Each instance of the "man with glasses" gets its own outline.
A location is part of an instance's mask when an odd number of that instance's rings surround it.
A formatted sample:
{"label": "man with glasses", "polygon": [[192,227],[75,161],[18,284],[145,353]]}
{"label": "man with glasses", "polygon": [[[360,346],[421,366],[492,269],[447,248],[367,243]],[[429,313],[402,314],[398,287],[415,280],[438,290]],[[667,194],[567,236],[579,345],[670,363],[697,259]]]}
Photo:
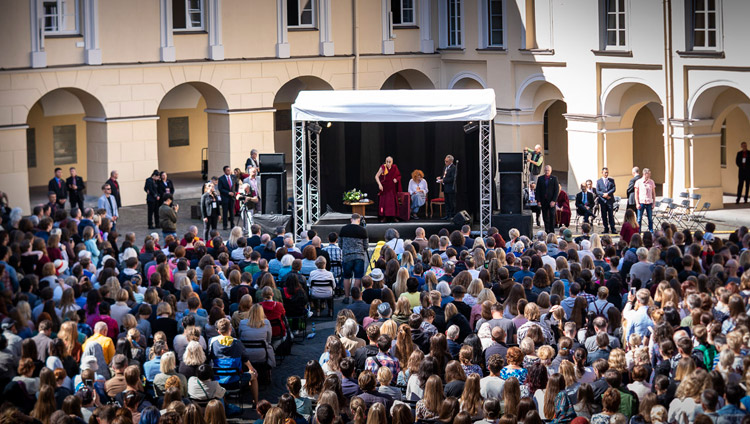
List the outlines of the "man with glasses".
{"label": "man with glasses", "polygon": [[114,230],[119,215],[118,210],[116,199],[111,194],[111,186],[106,183],[102,187],[103,194],[98,200],[98,208],[105,210],[107,219],[108,217],[112,222],[112,230]]}

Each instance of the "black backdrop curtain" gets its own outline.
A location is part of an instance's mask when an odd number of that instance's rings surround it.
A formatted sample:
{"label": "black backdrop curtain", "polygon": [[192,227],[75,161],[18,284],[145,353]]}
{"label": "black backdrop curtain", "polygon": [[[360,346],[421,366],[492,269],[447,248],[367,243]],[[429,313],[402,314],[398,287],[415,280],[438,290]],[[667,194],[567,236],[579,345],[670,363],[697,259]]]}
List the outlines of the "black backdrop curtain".
{"label": "black backdrop curtain", "polygon": [[465,208],[474,218],[478,216],[478,198],[479,170],[478,166],[479,144],[477,130],[467,135],[463,130],[464,122],[408,123],[383,123],[336,122],[329,128],[324,127],[320,135],[320,183],[322,212],[329,206],[337,212],[349,213],[351,209],[342,202],[342,194],[356,187],[367,194],[376,203],[366,210],[368,215],[376,215],[378,189],[374,177],[387,156],[392,156],[402,175],[402,191],[407,191],[413,169],[422,169],[429,188],[428,200],[438,196],[440,187],[435,181],[437,176],[441,176],[444,168],[444,159],[447,154],[452,154],[458,162],[457,187],[457,212]]}

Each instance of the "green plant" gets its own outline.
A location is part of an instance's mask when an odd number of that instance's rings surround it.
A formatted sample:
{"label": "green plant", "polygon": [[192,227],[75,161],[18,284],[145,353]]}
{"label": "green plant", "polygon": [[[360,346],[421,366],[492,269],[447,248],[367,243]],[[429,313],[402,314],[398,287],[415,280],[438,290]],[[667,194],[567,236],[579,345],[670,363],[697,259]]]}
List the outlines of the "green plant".
{"label": "green plant", "polygon": [[366,195],[362,193],[362,192],[355,188],[349,191],[348,191],[343,194],[343,201],[346,202],[357,202],[366,197]]}

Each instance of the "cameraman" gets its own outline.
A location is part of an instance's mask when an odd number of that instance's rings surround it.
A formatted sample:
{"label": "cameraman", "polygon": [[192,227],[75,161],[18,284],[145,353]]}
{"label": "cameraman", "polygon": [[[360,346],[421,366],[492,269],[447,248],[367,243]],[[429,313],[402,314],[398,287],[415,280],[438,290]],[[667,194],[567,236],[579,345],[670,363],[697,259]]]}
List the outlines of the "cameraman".
{"label": "cameraman", "polygon": [[529,170],[531,175],[536,176],[540,175],[544,158],[542,152],[542,146],[537,143],[533,150],[527,147],[524,151],[525,152],[526,160],[529,164]]}
{"label": "cameraman", "polygon": [[245,234],[250,234],[250,226],[253,224],[252,217],[259,200],[257,193],[251,184],[243,183],[240,187],[236,197],[240,204],[240,210],[239,217]]}
{"label": "cameraman", "polygon": [[169,235],[172,235],[176,237],[177,212],[179,211],[179,205],[174,203],[172,194],[168,193],[162,197],[163,204],[159,207],[159,224],[162,229],[163,234],[165,238]]}

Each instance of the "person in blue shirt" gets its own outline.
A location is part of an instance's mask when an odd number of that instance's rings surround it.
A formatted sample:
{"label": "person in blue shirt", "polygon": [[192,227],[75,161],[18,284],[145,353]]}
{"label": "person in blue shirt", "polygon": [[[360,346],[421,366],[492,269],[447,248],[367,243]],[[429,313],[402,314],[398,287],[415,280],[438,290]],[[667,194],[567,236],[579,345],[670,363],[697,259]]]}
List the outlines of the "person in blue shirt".
{"label": "person in blue shirt", "polygon": [[732,384],[726,387],[725,397],[726,405],[717,411],[718,419],[716,422],[721,424],[726,423],[728,424],[741,423],[746,415],[748,415],[748,411],[741,409],[740,406],[745,391],[737,384]]}
{"label": "person in blue shirt", "polygon": [[627,340],[631,334],[636,333],[645,338],[650,336],[650,332],[649,327],[654,326],[654,321],[648,316],[648,305],[650,298],[650,293],[648,289],[639,289],[635,295],[631,294],[628,295],[628,302],[623,311],[623,316],[627,319],[628,325],[625,332],[625,339]]}
{"label": "person in blue shirt", "polygon": [[168,347],[166,343],[161,341],[155,341],[152,350],[155,354],[154,358],[144,363],[144,372],[146,380],[150,382],[153,382],[155,376],[160,373],[160,363],[162,354],[168,351]]}
{"label": "person in blue shirt", "polygon": [[528,276],[534,278],[534,273],[530,271],[531,259],[527,256],[521,257],[522,270],[518,271],[513,274],[513,279],[517,282],[522,284],[524,277]]}

